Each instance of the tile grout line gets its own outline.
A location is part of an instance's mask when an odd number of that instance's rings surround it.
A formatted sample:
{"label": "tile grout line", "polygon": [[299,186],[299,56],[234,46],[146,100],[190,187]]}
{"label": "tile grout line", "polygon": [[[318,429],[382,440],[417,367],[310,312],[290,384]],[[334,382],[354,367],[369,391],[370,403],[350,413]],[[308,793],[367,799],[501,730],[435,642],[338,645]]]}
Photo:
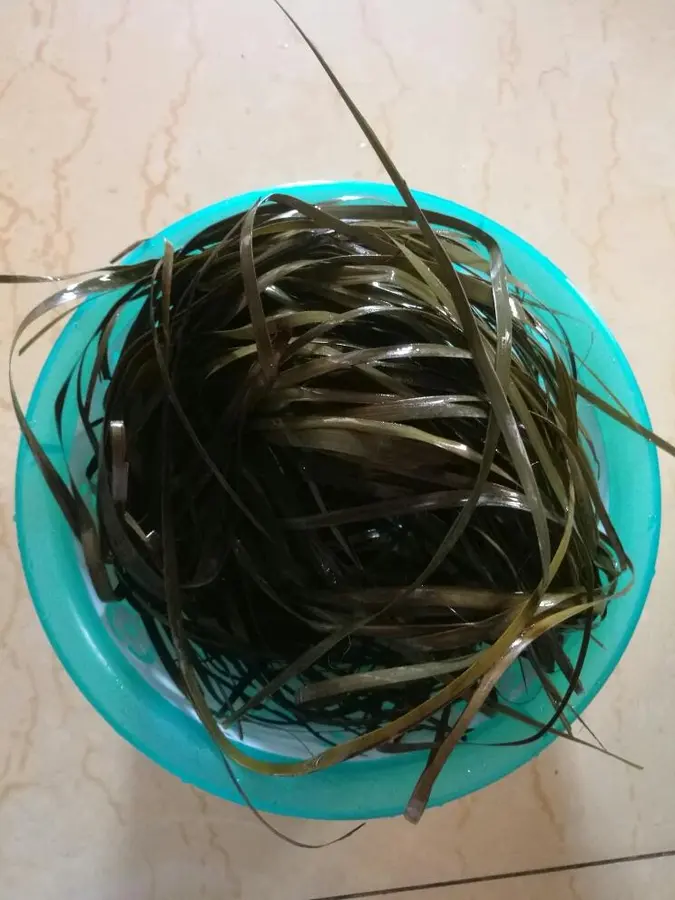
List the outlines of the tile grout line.
{"label": "tile grout line", "polygon": [[589,869],[633,862],[638,862],[675,857],[675,849],[626,856],[573,863],[561,865],[463,878],[375,890],[310,898],[310,900],[361,900],[365,898],[389,896],[411,892],[429,890],[447,887],[458,887],[513,879]]}

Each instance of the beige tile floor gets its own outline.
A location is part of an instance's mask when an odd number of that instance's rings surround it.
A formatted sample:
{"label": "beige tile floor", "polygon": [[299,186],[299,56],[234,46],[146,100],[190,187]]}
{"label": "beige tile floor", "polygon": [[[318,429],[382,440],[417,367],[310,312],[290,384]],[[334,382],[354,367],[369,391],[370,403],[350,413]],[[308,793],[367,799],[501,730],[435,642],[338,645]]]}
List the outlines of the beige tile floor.
{"label": "beige tile floor", "polygon": [[[589,722],[612,748],[643,763],[644,772],[633,771],[582,748],[554,745],[535,762],[478,795],[429,813],[416,829],[396,819],[371,824],[352,840],[319,852],[296,851],[270,837],[245,812],[181,784],[127,746],[88,706],[58,665],[38,625],[23,583],[12,523],[16,430],[5,390],[0,390],[0,898],[34,900],[178,900],[231,898],[293,900],[384,891],[413,900],[527,898],[618,900],[674,897],[675,861],[668,857],[452,888],[443,881],[675,849],[675,610],[672,603],[675,468],[663,461],[664,533],[658,572],[641,625],[618,670],[588,713]],[[646,392],[658,431],[675,440],[673,335],[675,331],[672,261],[675,244],[675,4],[666,0],[288,0],[387,144],[410,183],[479,208],[523,234],[560,264],[593,301],[621,341]],[[192,209],[241,189],[301,179],[340,177],[381,178],[381,169],[316,64],[269,0],[97,0],[4,0],[0,5],[0,269],[50,271],[86,267]],[[2,370],[12,329],[39,292],[3,289],[0,328]],[[313,839],[336,835],[336,825],[285,821],[288,832]],[[21,370],[25,398],[40,361],[36,352]]]}

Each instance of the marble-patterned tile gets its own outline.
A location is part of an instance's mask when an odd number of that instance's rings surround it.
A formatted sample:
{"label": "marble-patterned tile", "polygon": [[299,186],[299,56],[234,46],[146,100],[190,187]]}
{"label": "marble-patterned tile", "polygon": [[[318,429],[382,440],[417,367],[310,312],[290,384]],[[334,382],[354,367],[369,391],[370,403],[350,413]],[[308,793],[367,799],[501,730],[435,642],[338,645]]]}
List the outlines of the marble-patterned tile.
{"label": "marble-patterned tile", "polygon": [[460,885],[447,884],[423,889],[406,889],[384,894],[354,895],[315,898],[311,900],[365,900],[369,897],[375,900],[502,900],[516,896],[521,900],[539,900],[543,896],[553,900],[641,900],[647,896],[651,900],[669,900],[672,895],[671,881],[675,875],[675,863],[670,859],[659,859],[570,872],[537,875]]}
{"label": "marble-patterned tile", "polygon": [[[398,820],[374,822],[348,842],[316,852],[299,851],[278,842],[240,809],[203,795],[156,768],[117,737],[76,692],[51,653],[26,595],[13,533],[13,472],[17,433],[6,389],[0,389],[0,896],[56,900],[66,896],[137,900],[193,897],[292,900],[635,853],[675,847],[675,780],[669,776],[675,728],[675,621],[670,600],[675,561],[669,549],[675,530],[675,465],[665,460],[663,550],[645,614],[621,665],[588,713],[588,722],[610,747],[645,766],[639,773],[582,748],[554,745],[535,762],[484,792],[428,814],[417,828]],[[482,209],[542,247],[590,297],[629,354],[660,432],[675,440],[672,282],[669,263],[675,241],[675,7],[667,0],[549,0],[423,0],[413,6],[403,0],[288,0],[386,142],[410,183]],[[274,183],[326,177],[382,178],[382,171],[315,62],[268,0],[168,0],[89,2],[85,0],[8,0],[0,5],[0,269],[18,271],[74,270],[92,264],[186,212],[236,191]],[[667,897],[671,863],[658,862],[551,878],[551,882],[522,881],[517,892],[546,890],[552,897]],[[0,367],[5,370],[10,335],[40,291],[3,289],[0,322]],[[314,841],[341,833],[339,824],[287,821],[288,832]],[[38,350],[22,361],[18,380],[24,399],[40,366]],[[516,894],[496,885],[464,890],[480,900]]]}

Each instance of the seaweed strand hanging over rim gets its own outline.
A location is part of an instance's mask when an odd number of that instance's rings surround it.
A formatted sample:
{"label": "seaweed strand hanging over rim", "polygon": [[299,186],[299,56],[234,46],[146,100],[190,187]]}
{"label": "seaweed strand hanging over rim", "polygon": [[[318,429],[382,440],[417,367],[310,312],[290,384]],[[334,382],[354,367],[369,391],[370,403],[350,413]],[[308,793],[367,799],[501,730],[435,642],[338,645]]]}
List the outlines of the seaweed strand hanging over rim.
{"label": "seaweed strand hanging over rim", "polygon": [[[164,665],[222,752],[226,762],[272,776],[305,775],[374,751],[427,753],[405,815],[419,820],[444,762],[476,722],[476,714],[523,716],[500,692],[500,679],[512,665],[525,662],[551,701],[548,720],[529,720],[532,741],[550,731],[568,736],[593,625],[631,584],[631,566],[600,495],[593,442],[578,414],[579,398],[675,455],[673,448],[585,385],[562,320],[508,271],[496,240],[468,222],[421,208],[376,136],[308,37],[290,18],[332,80],[401,194],[402,206],[351,197],[314,206],[283,192],[262,197],[246,211],[218,222],[156,259],[134,265],[110,264],[40,303],[18,327],[11,354],[43,315],[75,302],[101,303],[101,322],[60,391],[54,413],[62,446],[67,444],[65,408],[74,402],[88,450],[85,467],[66,453],[57,461],[39,443],[11,385],[12,401],[25,439],[81,548],[94,586],[103,601],[127,601],[138,611]],[[245,746],[250,724],[303,731],[310,751],[303,759],[263,759]],[[61,279],[0,276],[0,284]]]}

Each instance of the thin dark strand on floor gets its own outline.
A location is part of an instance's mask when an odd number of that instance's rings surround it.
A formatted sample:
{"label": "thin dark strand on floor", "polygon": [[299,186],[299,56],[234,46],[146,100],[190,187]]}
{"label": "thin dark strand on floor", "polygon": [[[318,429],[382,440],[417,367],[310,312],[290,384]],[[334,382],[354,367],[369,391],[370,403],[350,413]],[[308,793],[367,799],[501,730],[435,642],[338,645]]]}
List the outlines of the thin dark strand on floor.
{"label": "thin dark strand on floor", "polygon": [[409,892],[451,887],[458,887],[535,876],[602,867],[633,862],[640,862],[675,857],[675,849],[626,856],[594,860],[540,868],[463,878],[360,892],[310,898],[310,900],[360,900],[364,898],[390,896]]}

